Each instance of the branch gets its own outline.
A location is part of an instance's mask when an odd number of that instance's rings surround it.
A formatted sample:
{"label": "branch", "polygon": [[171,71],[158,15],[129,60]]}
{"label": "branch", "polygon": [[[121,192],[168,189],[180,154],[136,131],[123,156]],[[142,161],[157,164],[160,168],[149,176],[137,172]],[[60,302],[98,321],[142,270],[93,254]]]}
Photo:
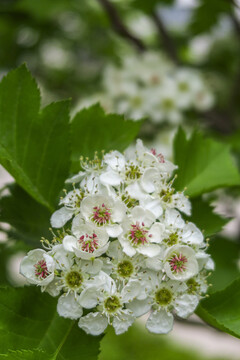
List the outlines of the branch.
{"label": "branch", "polygon": [[159,14],[155,10],[152,14],[153,20],[158,30],[159,35],[165,49],[167,53],[172,60],[175,64],[179,64],[180,62],[178,57],[177,52],[175,45],[164,24]]}
{"label": "branch", "polygon": [[115,32],[119,34],[122,37],[126,39],[134,45],[139,51],[143,51],[147,49],[143,42],[129,31],[122,21],[120,17],[113,4],[108,0],[98,0],[101,5],[104,9],[108,15],[110,21]]}
{"label": "branch", "polygon": [[206,112],[199,113],[198,115],[205,119],[207,125],[213,130],[225,135],[230,134],[235,130],[235,127],[232,120],[232,115],[227,111],[225,111],[217,109],[213,109]]}
{"label": "branch", "polygon": [[238,40],[240,40],[240,25],[237,18],[234,13],[233,11],[230,15],[234,28],[236,36],[237,36]]}

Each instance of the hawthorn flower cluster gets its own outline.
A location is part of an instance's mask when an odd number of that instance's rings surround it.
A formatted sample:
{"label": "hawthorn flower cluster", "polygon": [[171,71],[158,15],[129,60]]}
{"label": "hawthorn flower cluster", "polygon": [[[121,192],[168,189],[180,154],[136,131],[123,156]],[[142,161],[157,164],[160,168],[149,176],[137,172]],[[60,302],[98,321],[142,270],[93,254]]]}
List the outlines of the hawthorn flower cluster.
{"label": "hawthorn flower cluster", "polygon": [[147,52],[139,56],[134,55],[126,56],[123,60],[121,66],[108,65],[104,71],[103,80],[103,90],[101,94],[94,95],[92,98],[80,102],[80,108],[84,107],[99,101],[106,111],[120,113],[135,121],[145,118],[149,119],[155,123],[161,123],[165,121],[174,124],[180,123],[183,119],[184,112],[194,109],[198,111],[205,111],[210,109],[214,103],[214,98],[213,94],[201,73],[196,70],[184,67],[179,68],[175,65],[161,53],[151,52]]}
{"label": "hawthorn flower cluster", "polygon": [[134,155],[115,151],[103,155],[101,159],[96,155],[92,161],[82,159],[81,164],[83,171],[67,181],[73,184],[73,190],[66,192],[64,197],[60,200],[60,209],[53,213],[51,220],[52,227],[57,229],[52,241],[43,239],[43,249],[31,250],[22,261],[20,271],[27,279],[29,283],[40,286],[42,290],[58,298],[57,310],[60,316],[78,320],[79,327],[89,334],[100,335],[110,324],[114,327],[116,334],[121,334],[129,328],[137,317],[150,313],[145,325],[150,332],[161,334],[170,332],[173,325],[174,315],[185,318],[194,312],[201,298],[208,288],[206,278],[213,265],[212,260],[205,251],[207,246],[202,233],[193,223],[184,220],[182,214],[191,215],[191,205],[189,199],[181,192],[176,192],[173,187],[174,179],[172,173],[177,167],[153,149],[148,150],[139,139],[136,144]]}

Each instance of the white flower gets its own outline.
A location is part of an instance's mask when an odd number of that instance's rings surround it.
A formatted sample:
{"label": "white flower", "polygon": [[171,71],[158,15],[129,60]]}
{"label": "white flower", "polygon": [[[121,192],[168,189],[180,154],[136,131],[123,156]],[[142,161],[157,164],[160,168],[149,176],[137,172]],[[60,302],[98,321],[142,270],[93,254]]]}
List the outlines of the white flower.
{"label": "white flower", "polygon": [[73,221],[72,231],[73,235],[68,235],[64,237],[63,242],[63,246],[66,251],[73,252],[78,257],[88,260],[93,258],[98,257],[105,253],[109,245],[108,241],[109,237],[107,233],[104,229],[100,228],[95,225],[91,223],[84,223],[80,215],[77,215]]}
{"label": "white flower", "polygon": [[145,262],[145,257],[141,255],[136,255],[132,257],[127,256],[122,250],[122,248],[118,241],[112,241],[108,249],[107,255],[112,258],[111,263],[111,270],[110,275],[115,279],[122,285],[127,284],[131,280],[137,280],[141,285],[139,288],[139,293],[135,297],[139,299],[143,299],[146,297],[145,286],[145,281],[147,282],[148,273],[146,269]]}
{"label": "white flower", "polygon": [[174,188],[172,187],[173,181],[169,182],[168,181],[167,179],[163,179],[163,180],[156,183],[155,187],[155,191],[153,194],[154,199],[158,199],[159,203],[162,207],[164,209],[171,208],[175,208],[179,210],[187,215],[191,215],[191,204],[188,198],[181,192],[175,192]]}
{"label": "white flower", "polygon": [[177,166],[172,163],[164,158],[163,154],[159,153],[157,153],[156,149],[153,148],[150,150],[144,146],[142,141],[139,138],[136,143],[136,153],[139,160],[141,162],[147,167],[153,167],[157,169],[161,172],[171,174],[176,168],[177,170]]}
{"label": "white flower", "polygon": [[69,294],[74,294],[75,297],[77,297],[77,294],[81,293],[81,292],[86,285],[87,280],[89,279],[89,275],[87,273],[83,272],[81,268],[81,264],[72,264],[71,266],[63,267],[59,275],[56,280],[54,280],[56,288],[60,291],[64,291],[64,293]]}
{"label": "white flower", "polygon": [[64,205],[65,206],[61,208],[53,213],[50,220],[51,222],[52,227],[57,228],[59,228],[65,225],[67,221],[71,219],[73,215],[78,213],[81,201],[84,195],[84,193],[79,189],[73,189],[75,190],[69,192],[60,202],[60,205]]}
{"label": "white flower", "polygon": [[136,206],[132,211],[130,216],[124,220],[123,225],[124,233],[119,236],[119,241],[123,248],[123,250],[127,255],[131,257],[138,253],[151,257],[158,255],[160,251],[160,247],[156,244],[161,241],[161,226],[157,223],[153,223],[155,219],[154,215],[150,211],[146,210],[139,206]]}
{"label": "white flower", "polygon": [[182,281],[186,280],[196,275],[199,269],[198,264],[194,250],[188,246],[182,245],[175,245],[166,250],[163,258],[164,264],[164,269],[167,275],[170,279]]}
{"label": "white flower", "polygon": [[99,312],[95,313],[90,313],[86,316],[82,317],[79,322],[79,327],[88,333],[94,335],[99,335],[105,330],[108,324],[112,322],[112,324],[115,330],[116,334],[120,334],[126,331],[132,324],[135,318],[130,310],[124,309],[123,304],[128,302],[134,298],[139,291],[140,285],[137,281],[132,281],[119,292],[113,280],[105,273],[106,280],[104,284],[99,287],[95,286],[86,288],[80,297],[80,303],[85,305],[88,308],[98,305]]}
{"label": "white flower", "polygon": [[125,216],[126,212],[126,207],[124,203],[118,200],[114,201],[110,196],[103,196],[98,194],[96,195],[92,195],[88,196],[82,201],[81,206],[81,213],[85,220],[89,222],[93,222],[95,224],[100,228],[104,228],[110,237],[115,237],[119,236],[122,231],[120,224],[123,220]]}
{"label": "white flower", "polygon": [[20,268],[20,273],[27,278],[29,283],[44,286],[48,285],[54,278],[55,263],[52,257],[45,251],[41,249],[36,249],[28,252],[27,256],[24,257],[21,263]]}
{"label": "white flower", "polygon": [[183,293],[187,290],[186,284],[171,280],[163,281],[163,276],[161,272],[157,274],[153,273],[149,280],[150,285],[148,292],[148,298],[142,301],[134,300],[126,306],[132,310],[135,316],[139,316],[149,312],[150,308],[152,311],[147,321],[146,326],[148,330],[154,333],[163,334],[167,333],[172,330],[173,322],[173,309],[178,316],[185,318],[193,312],[197,306],[199,301],[197,296]]}
{"label": "white flower", "polygon": [[164,240],[163,243],[167,246],[172,246],[178,244],[185,244],[190,245],[203,246],[203,239],[204,241],[203,235],[199,229],[191,222],[185,223],[181,216],[179,212],[174,209],[167,209],[164,215],[163,224],[163,228],[164,228],[162,236]]}

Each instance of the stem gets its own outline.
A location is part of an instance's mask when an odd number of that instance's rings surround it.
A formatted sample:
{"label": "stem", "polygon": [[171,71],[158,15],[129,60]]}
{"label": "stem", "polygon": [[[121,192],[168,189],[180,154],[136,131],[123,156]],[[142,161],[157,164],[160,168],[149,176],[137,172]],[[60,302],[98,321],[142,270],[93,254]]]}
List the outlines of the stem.
{"label": "stem", "polygon": [[131,43],[141,52],[146,50],[146,47],[143,42],[129,31],[122,21],[114,5],[108,0],[98,0],[99,2],[106,12],[112,25],[112,27],[115,31],[117,33],[122,37],[129,41]]}

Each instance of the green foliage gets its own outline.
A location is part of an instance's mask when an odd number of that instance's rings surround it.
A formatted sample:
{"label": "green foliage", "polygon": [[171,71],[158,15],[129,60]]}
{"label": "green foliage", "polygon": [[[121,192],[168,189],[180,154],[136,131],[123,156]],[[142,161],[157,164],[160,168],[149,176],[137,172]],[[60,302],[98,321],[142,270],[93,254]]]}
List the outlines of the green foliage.
{"label": "green foliage", "polygon": [[8,186],[9,193],[1,198],[0,199],[0,221],[7,223],[13,227],[15,231],[15,236],[20,239],[33,246],[39,246],[41,237],[47,237],[49,234],[50,219],[51,213],[47,208],[40,204],[36,201],[29,195],[19,186],[14,184]]}
{"label": "green foliage", "polygon": [[68,124],[69,118],[68,101],[64,101],[51,104],[39,112],[40,102],[40,95],[37,85],[24,65],[10,72],[2,81],[0,85],[0,162],[26,191],[39,202],[50,209],[54,208],[57,195],[62,188],[64,181],[68,174],[69,158],[69,143]]}
{"label": "green foliage", "polygon": [[211,204],[206,201],[205,201],[200,197],[196,197],[191,200],[192,208],[192,214],[190,219],[187,220],[189,220],[196,224],[204,233],[205,237],[211,236],[215,234],[221,230],[226,223],[231,219],[224,218],[214,212],[214,208],[211,205]]}
{"label": "green foliage", "polygon": [[232,6],[231,1],[219,0],[200,0],[199,5],[194,12],[191,22],[189,26],[189,30],[194,34],[204,33],[208,31],[215,25],[216,25],[221,15],[226,14],[230,14],[232,10]]}
{"label": "green foliage", "polygon": [[105,114],[101,107],[97,104],[87,109],[84,109],[76,114],[71,124],[72,165],[71,169],[74,174],[80,170],[80,164],[79,160],[81,155],[93,158],[96,150],[101,157],[101,150],[107,152],[114,149],[115,150],[123,151],[134,139],[139,131],[141,124],[141,122],[128,121],[124,119],[124,116],[115,114]]}
{"label": "green foliage", "polygon": [[183,190],[185,186],[187,189],[186,194],[191,197],[195,197],[218,188],[240,185],[240,176],[231,156],[229,146],[223,143],[218,142],[212,139],[205,139],[201,133],[195,131],[188,140],[186,135],[182,129],[180,128],[174,140],[174,156],[175,162],[179,167],[178,176],[174,184],[178,190]]}
{"label": "green foliage", "polygon": [[[40,357],[39,351],[44,351],[47,356],[46,358],[50,360],[77,360],[81,355],[81,360],[92,360],[96,359],[99,351],[99,342],[102,337],[97,337],[89,336],[79,329],[76,322],[59,317],[56,311],[56,300],[48,295],[40,293],[39,289],[33,288],[21,288],[17,289],[11,288],[0,288],[0,334],[1,338],[0,347],[0,354],[5,354],[9,356],[9,350],[14,351],[18,350],[20,351],[37,349]],[[27,352],[29,359],[31,354]]]}
{"label": "green foliage", "polygon": [[213,285],[209,289],[209,297],[201,301],[196,313],[205,321],[211,325],[223,331],[240,338],[240,280],[238,263],[240,252],[240,247],[238,243],[222,238],[217,238],[211,241],[209,251],[215,263],[215,269],[208,278],[208,282]]}
{"label": "green foliage", "polygon": [[43,0],[40,2],[36,1],[34,2],[30,0],[21,0],[17,3],[15,8],[20,10],[29,13],[38,19],[44,19],[55,15],[55,16],[60,12],[64,10],[66,10],[70,7],[70,3],[73,3],[73,1],[65,0],[60,0],[52,2],[50,2],[47,0]]}
{"label": "green foliage", "polygon": [[212,273],[208,280],[212,285],[209,289],[209,293],[213,293],[224,289],[233,281],[237,279],[240,275],[238,266],[238,262],[240,257],[240,247],[239,243],[226,239],[218,237],[210,241],[210,247],[208,252],[210,253],[215,263],[215,269]]}
{"label": "green foliage", "polygon": [[204,320],[210,324],[236,337],[240,338],[240,278],[239,278],[223,290],[213,294],[208,298],[202,301],[200,305],[197,310],[197,314]]}

